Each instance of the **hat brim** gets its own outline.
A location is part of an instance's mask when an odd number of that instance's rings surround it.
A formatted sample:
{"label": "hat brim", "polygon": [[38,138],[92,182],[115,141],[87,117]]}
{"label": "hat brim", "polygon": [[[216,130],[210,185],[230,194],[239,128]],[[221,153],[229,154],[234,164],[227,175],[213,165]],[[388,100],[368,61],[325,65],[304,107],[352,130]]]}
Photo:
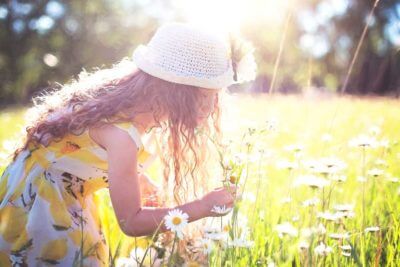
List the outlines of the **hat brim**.
{"label": "hat brim", "polygon": [[233,71],[230,65],[227,71],[218,76],[210,77],[206,78],[202,78],[191,76],[180,76],[174,73],[165,70],[151,61],[152,56],[147,46],[139,45],[132,54],[132,58],[136,66],[141,70],[151,75],[170,82],[195,86],[211,89],[218,89],[225,88],[231,85],[236,83],[233,79]]}

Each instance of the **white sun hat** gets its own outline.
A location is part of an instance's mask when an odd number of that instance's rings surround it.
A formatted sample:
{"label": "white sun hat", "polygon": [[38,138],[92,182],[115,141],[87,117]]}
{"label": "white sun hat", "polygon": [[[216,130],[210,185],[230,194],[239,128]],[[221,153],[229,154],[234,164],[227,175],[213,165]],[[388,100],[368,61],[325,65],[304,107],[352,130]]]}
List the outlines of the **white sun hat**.
{"label": "white sun hat", "polygon": [[170,82],[195,86],[212,89],[220,89],[236,83],[254,80],[256,72],[256,64],[252,53],[253,49],[241,57],[239,61],[235,60],[232,51],[232,46],[227,34],[220,34],[193,24],[185,23],[172,22],[163,25],[159,27],[147,45],[139,45],[133,53],[132,57],[134,62],[139,69],[151,75]]}

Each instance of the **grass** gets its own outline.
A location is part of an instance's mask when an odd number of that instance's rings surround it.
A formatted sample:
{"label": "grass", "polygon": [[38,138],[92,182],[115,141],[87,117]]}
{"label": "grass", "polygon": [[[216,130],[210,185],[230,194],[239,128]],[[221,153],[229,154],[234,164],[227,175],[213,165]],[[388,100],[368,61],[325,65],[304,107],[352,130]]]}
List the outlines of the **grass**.
{"label": "grass", "polygon": [[[225,247],[226,243],[221,241],[213,241],[213,249],[208,257],[201,257],[202,253],[183,253],[179,249],[180,257],[171,257],[177,261],[207,262],[212,266],[263,266],[275,264],[279,266],[396,266],[400,259],[400,229],[399,222],[400,206],[399,202],[400,184],[396,177],[400,177],[399,152],[400,125],[397,120],[400,109],[399,100],[380,98],[365,98],[337,97],[329,98],[281,96],[240,96],[232,95],[223,100],[223,128],[226,140],[233,140],[228,150],[223,152],[223,157],[231,159],[234,175],[240,176],[239,184],[244,188],[243,199],[237,203],[234,211],[223,217],[204,220],[198,223],[212,223],[216,228],[227,229],[226,233],[232,237],[242,236],[248,243]],[[144,250],[150,245],[157,247],[150,237],[144,238],[126,237],[119,231],[105,191],[99,196],[104,203],[102,213],[107,238],[113,258],[127,257],[136,244]],[[2,129],[0,133],[0,145],[9,136],[14,136],[23,122],[24,109],[2,111],[0,118]],[[369,138],[354,147],[348,143],[363,134]],[[350,204],[349,213],[338,213],[339,205]],[[150,175],[156,176],[159,167],[157,163],[149,169]],[[164,247],[165,257],[171,259],[168,255],[172,242]],[[366,227],[378,227],[378,231],[366,232]],[[320,181],[329,181],[328,185],[318,187]],[[349,244],[350,250],[339,248]],[[246,226],[251,230],[245,236]],[[306,162],[310,163],[314,168],[307,167]],[[324,245],[331,248],[323,251]],[[144,264],[151,265],[147,259]]]}

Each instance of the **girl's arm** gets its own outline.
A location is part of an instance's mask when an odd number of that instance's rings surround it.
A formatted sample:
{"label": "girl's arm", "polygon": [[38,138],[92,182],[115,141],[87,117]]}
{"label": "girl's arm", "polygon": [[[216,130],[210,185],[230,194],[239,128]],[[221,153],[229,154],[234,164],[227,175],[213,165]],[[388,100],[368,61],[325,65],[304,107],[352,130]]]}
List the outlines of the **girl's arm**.
{"label": "girl's arm", "polygon": [[[141,202],[141,195],[139,181],[137,171],[137,146],[128,133],[112,125],[108,125],[90,131],[92,138],[107,150],[108,158],[108,172],[109,188],[111,200],[119,225],[124,233],[131,236],[137,236],[150,235],[158,228],[164,217],[172,208],[162,208],[142,207]],[[197,220],[210,215],[209,209],[203,205],[199,199],[176,207],[189,215],[189,222]],[[159,229],[162,232],[167,230],[163,222]]]}

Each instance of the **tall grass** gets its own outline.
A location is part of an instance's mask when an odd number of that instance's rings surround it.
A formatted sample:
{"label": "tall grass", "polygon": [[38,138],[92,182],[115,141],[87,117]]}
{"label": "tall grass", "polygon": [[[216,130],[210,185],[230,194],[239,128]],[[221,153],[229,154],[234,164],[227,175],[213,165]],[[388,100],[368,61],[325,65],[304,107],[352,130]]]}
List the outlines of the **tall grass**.
{"label": "tall grass", "polygon": [[[400,215],[400,183],[399,146],[400,126],[398,122],[400,106],[397,100],[379,98],[367,99],[343,97],[326,98],[239,96],[233,95],[224,99],[223,128],[225,141],[229,146],[222,155],[229,159],[244,191],[234,210],[224,217],[198,221],[197,236],[216,238],[209,233],[210,225],[227,235],[221,240],[213,240],[209,255],[204,254],[202,244],[196,249],[195,242],[187,243],[195,235],[187,232],[185,238],[177,242],[176,247],[180,257],[173,258],[183,264],[199,264],[215,266],[324,266],[396,266],[399,261]],[[159,243],[154,237],[140,238],[125,237],[118,229],[106,190],[97,196],[104,202],[101,214],[114,265],[134,250],[135,244],[142,249],[140,256],[148,248],[145,260],[138,260],[145,265],[157,265],[156,254],[167,264],[172,243]],[[0,121],[2,128],[0,135],[1,145],[8,136],[12,136],[22,122],[21,115],[23,111],[1,112]],[[242,235],[249,243],[236,243],[231,241]],[[148,172],[156,176],[159,167],[157,162]],[[220,179],[211,182],[216,185]],[[204,222],[207,228],[202,228]]]}

